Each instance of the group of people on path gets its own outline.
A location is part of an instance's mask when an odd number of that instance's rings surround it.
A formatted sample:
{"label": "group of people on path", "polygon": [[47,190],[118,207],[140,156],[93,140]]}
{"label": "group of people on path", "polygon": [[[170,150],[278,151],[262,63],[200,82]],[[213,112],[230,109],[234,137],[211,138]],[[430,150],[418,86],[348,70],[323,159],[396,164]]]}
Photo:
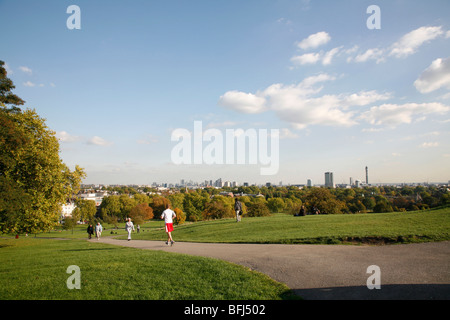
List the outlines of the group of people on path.
{"label": "group of people on path", "polygon": [[95,233],[98,241],[100,239],[103,228],[99,221],[95,227],[95,228],[90,224],[87,229],[87,232],[89,236],[89,239],[91,239],[95,231]]}
{"label": "group of people on path", "polygon": [[[165,223],[165,232],[167,233],[168,239],[165,243],[168,245],[173,245],[174,243],[171,232],[174,230],[173,225],[173,221],[176,217],[175,212],[171,209],[169,204],[167,204],[164,210],[161,215],[161,219],[164,219]],[[242,204],[236,197],[235,201],[234,208],[236,215],[236,221],[240,222],[243,211],[242,210]],[[127,240],[130,241],[131,239],[131,234],[135,229],[134,224],[129,217],[125,225],[125,229],[128,234]],[[99,221],[95,227],[95,232],[98,240],[99,240],[103,229]],[[94,228],[91,223],[87,230],[90,240],[94,232]],[[139,225],[138,228],[139,231]]]}
{"label": "group of people on path", "polygon": [[[173,245],[174,243],[171,233],[173,230],[173,219],[177,217],[174,211],[170,209],[170,205],[166,205],[166,208],[161,215],[161,219],[164,219],[165,223],[165,230],[168,236],[168,240],[166,242],[167,245]],[[127,240],[130,241],[131,239],[131,234],[135,229],[134,224],[129,217],[125,225],[125,229],[128,234]],[[95,227],[95,232],[98,240],[99,240],[103,229],[99,222]],[[90,240],[94,232],[94,228],[91,223],[86,230],[88,234]],[[138,225],[138,231],[140,230],[140,226]]]}

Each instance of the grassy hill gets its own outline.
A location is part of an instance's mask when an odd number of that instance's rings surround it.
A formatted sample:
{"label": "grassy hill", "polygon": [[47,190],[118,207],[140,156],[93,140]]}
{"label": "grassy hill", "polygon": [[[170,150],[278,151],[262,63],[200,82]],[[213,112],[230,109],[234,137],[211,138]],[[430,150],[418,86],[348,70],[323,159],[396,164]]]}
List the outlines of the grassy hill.
{"label": "grassy hill", "polygon": [[[380,213],[345,215],[319,215],[298,217],[282,214],[275,214],[268,217],[248,218],[244,217],[240,223],[236,223],[234,219],[229,219],[192,223],[176,226],[173,234],[175,241],[209,242],[250,243],[287,243],[291,244],[314,243],[334,244],[339,243],[371,243],[375,244],[421,242],[450,240],[450,207],[433,210],[389,213]],[[153,227],[133,237],[134,239],[151,240],[165,240],[166,236],[162,228]]]}

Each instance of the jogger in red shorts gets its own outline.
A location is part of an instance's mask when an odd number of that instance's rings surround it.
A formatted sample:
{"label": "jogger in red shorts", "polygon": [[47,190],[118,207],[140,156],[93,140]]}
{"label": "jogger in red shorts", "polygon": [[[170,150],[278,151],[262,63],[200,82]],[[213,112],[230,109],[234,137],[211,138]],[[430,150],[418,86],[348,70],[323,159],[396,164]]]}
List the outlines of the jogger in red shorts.
{"label": "jogger in red shorts", "polygon": [[172,245],[174,242],[172,238],[171,233],[173,230],[173,218],[177,217],[174,211],[170,209],[170,205],[167,204],[166,207],[161,216],[162,217],[160,218],[165,220],[165,230],[168,235],[168,241],[165,243],[168,245]]}

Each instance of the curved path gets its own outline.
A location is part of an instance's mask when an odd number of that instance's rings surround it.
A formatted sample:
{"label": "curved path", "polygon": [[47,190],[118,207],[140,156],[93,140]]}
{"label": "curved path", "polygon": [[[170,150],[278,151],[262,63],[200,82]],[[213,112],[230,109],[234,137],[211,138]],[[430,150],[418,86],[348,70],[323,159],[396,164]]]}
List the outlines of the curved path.
{"label": "curved path", "polygon": [[[412,299],[450,299],[450,242],[425,243],[398,245],[375,246],[329,245],[294,245],[272,244],[225,244],[177,242],[172,248],[159,241],[133,240],[129,241],[110,238],[103,238],[98,242],[144,249],[157,250],[216,258],[239,264],[268,275],[275,280],[286,284],[300,296],[307,300],[328,299],[397,299],[401,300]],[[367,280],[373,273],[367,273],[367,268],[372,265],[379,266],[381,288],[369,290],[367,286]]]}

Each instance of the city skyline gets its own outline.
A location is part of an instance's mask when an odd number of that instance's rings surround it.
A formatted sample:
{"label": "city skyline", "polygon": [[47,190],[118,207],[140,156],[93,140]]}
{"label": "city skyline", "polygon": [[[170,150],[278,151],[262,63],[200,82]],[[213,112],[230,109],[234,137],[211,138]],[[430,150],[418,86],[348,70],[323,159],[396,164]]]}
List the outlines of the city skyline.
{"label": "city skyline", "polygon": [[[366,166],[370,169],[369,183],[394,183],[446,182],[450,179],[450,24],[450,3],[444,0],[420,1],[377,1],[375,9],[369,1],[350,0],[345,3],[305,0],[261,1],[173,1],[169,2],[135,1],[100,2],[81,0],[75,3],[43,1],[0,1],[0,27],[8,31],[3,37],[0,57],[16,87],[14,93],[26,101],[25,107],[34,108],[60,140],[60,157],[72,170],[76,164],[83,167],[87,174],[84,184],[146,185],[155,182],[175,183],[181,179],[200,181],[215,179],[261,184],[282,182],[286,184],[324,184],[324,172],[333,172],[334,184],[348,183],[349,179],[366,181]],[[227,131],[266,133],[269,141],[277,129],[277,165],[269,175],[260,174],[268,166],[261,149],[261,139],[246,147],[244,161],[227,161]],[[171,138],[177,128],[194,136],[197,122],[202,124],[201,138],[207,132],[223,138],[223,148],[210,148],[216,140],[203,137],[202,162],[179,163],[173,160],[173,151],[179,142]],[[213,164],[204,155],[212,150],[216,151]],[[251,161],[255,151],[259,152],[255,162]]]}

